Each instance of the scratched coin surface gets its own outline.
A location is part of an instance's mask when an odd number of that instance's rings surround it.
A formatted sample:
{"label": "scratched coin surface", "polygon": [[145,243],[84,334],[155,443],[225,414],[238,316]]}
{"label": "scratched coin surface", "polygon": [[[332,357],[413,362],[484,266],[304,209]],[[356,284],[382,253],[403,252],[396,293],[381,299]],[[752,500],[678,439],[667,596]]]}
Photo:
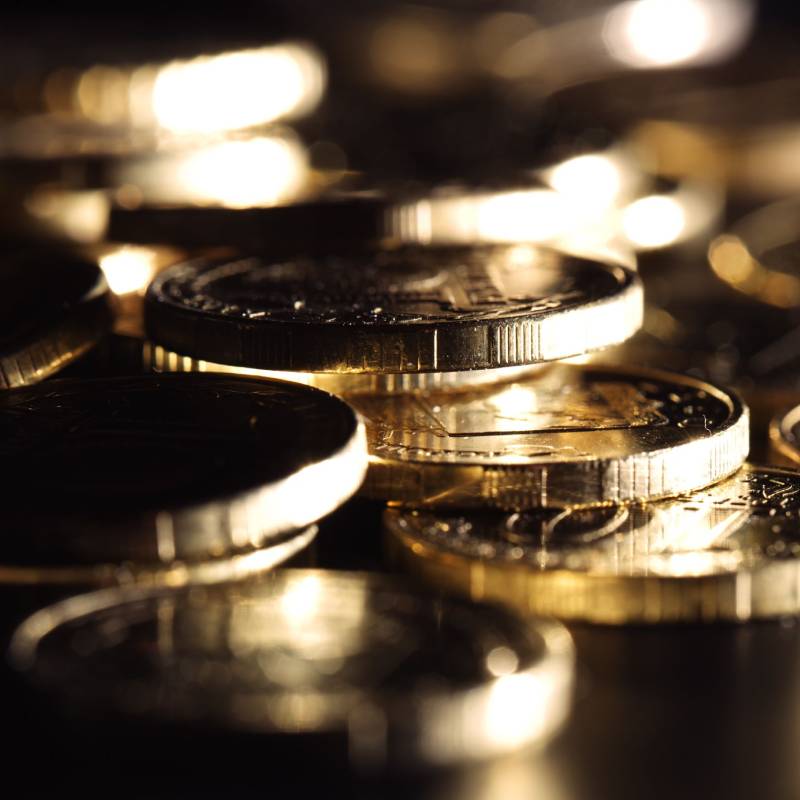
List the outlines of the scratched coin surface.
{"label": "scratched coin surface", "polygon": [[800,613],[800,473],[793,470],[745,465],[734,476],[701,491],[653,503],[578,509],[543,509],[511,514],[488,510],[449,515],[441,512],[388,510],[383,518],[391,550],[411,569],[439,585],[481,599],[499,600],[525,612],[604,623],[742,620]]}
{"label": "scratched coin surface", "polygon": [[5,389],[36,383],[65,367],[87,351],[110,330],[112,322],[109,290],[101,271],[95,263],[62,251],[45,249],[6,252],[0,261],[0,388]]}
{"label": "scratched coin surface", "polygon": [[642,293],[638,275],[624,267],[573,257],[540,248],[516,246],[437,249],[413,247],[346,256],[270,261],[256,255],[232,260],[197,259],[168,268],[152,282],[146,297],[145,326],[151,341],[180,354],[217,363],[276,370],[370,373],[432,372],[520,366],[579,355],[628,339],[641,325]]}
{"label": "scratched coin surface", "polygon": [[696,490],[733,473],[742,464],[748,453],[748,412],[736,395],[707,382],[660,371],[618,367],[561,365],[538,377],[493,388],[447,396],[440,394],[387,397],[353,397],[349,399],[367,420],[371,466],[363,492],[395,503],[449,506],[491,505],[509,509],[549,506],[557,507],[650,499]]}
{"label": "scratched coin surface", "polygon": [[2,575],[7,582],[33,568],[132,563],[139,567],[203,560],[283,542],[341,504],[357,489],[367,465],[363,426],[349,407],[337,398],[307,387],[283,382],[210,375],[150,376],[90,380],[66,379],[8,392],[0,400],[1,455],[7,469],[3,522]]}
{"label": "scratched coin surface", "polygon": [[13,662],[37,683],[86,714],[101,714],[104,720],[131,718],[206,726],[213,730],[295,734],[319,731],[347,735],[351,757],[362,766],[415,762],[445,763],[494,755],[547,739],[563,723],[570,705],[574,655],[569,634],[557,622],[530,624],[502,609],[417,595],[384,576],[304,570],[283,570],[263,579],[193,592],[106,591],[74,598],[39,612],[18,629],[12,643]]}

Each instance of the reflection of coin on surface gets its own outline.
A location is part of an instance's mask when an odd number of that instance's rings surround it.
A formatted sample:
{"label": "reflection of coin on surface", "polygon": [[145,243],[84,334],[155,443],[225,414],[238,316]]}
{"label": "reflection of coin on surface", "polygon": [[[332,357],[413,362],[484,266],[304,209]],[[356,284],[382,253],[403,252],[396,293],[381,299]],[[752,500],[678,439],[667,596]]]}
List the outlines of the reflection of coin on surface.
{"label": "reflection of coin on surface", "polygon": [[796,589],[800,568],[800,473],[778,468],[746,465],[732,477],[703,490],[672,499],[646,504],[560,511],[550,509],[510,515],[498,511],[446,512],[387,510],[384,521],[391,550],[408,568],[440,586],[477,599],[501,601],[527,613],[609,624],[726,620],[738,621],[800,613],[800,601]]}
{"label": "reflection of coin on surface", "polygon": [[371,465],[363,492],[399,504],[434,506],[493,506],[510,509],[583,505],[609,501],[644,500],[695,490],[733,473],[745,459],[748,446],[748,415],[736,396],[709,383],[671,373],[614,367],[558,366],[538,377],[494,388],[453,395],[349,398],[367,420]]}
{"label": "reflection of coin on surface", "polygon": [[547,740],[563,723],[571,700],[573,653],[568,633],[556,623],[529,624],[500,609],[414,594],[385,577],[286,569],[262,580],[181,592],[108,590],[62,602],[34,615],[16,631],[12,646],[14,665],[29,672],[32,681],[90,716],[205,726],[215,730],[294,734],[316,732],[346,734],[351,756],[358,766],[406,765],[417,762],[440,764],[496,755]]}

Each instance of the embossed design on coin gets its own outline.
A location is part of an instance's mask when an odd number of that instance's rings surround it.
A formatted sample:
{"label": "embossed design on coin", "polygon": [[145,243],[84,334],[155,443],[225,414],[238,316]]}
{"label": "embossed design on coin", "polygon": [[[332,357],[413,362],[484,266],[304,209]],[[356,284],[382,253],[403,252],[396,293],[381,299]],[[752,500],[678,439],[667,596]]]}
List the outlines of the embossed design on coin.
{"label": "embossed design on coin", "polygon": [[149,376],[95,380],[62,380],[5,393],[0,404],[0,457],[13,466],[4,485],[11,502],[4,509],[5,536],[0,563],[9,568],[133,562],[143,566],[211,558],[280,542],[336,508],[358,488],[367,462],[363,426],[350,408],[337,398],[297,384],[209,375]]}
{"label": "embossed design on coin", "polygon": [[534,613],[607,623],[712,619],[744,619],[800,612],[800,599],[795,588],[800,577],[800,473],[779,468],[745,465],[736,475],[706,489],[683,496],[649,504],[576,509],[543,509],[511,514],[487,511],[450,516],[426,511],[386,511],[385,522],[393,548],[411,568],[453,588],[488,599],[499,600]]}
{"label": "embossed design on coin", "polygon": [[[413,594],[384,577],[286,569],[261,581],[207,589],[204,593],[104,592],[65,602],[38,613],[19,628],[12,643],[13,662],[41,685],[67,696],[86,712],[148,719],[158,723],[199,723],[221,730],[297,733],[323,731],[346,734],[351,755],[360,766],[415,762],[443,763],[499,754],[548,737],[561,725],[569,708],[573,668],[572,648],[568,633],[556,623],[528,624],[503,610]],[[77,641],[91,642],[91,647],[76,647]]]}
{"label": "embossed design on coin", "polygon": [[355,397],[351,400],[368,421],[371,464],[364,490],[371,495],[406,504],[458,506],[489,505],[510,509],[652,499],[697,489],[733,473],[746,458],[748,445],[748,414],[736,396],[709,383],[682,376],[648,370],[562,365],[530,380],[450,397],[438,394],[415,397]]}
{"label": "embossed design on coin", "polygon": [[580,355],[628,339],[640,326],[642,306],[641,284],[636,274],[622,267],[576,258],[532,246],[377,250],[357,256],[337,256],[272,263],[256,256],[232,261],[198,259],[166,269],[151,285],[146,299],[146,328],[154,343],[191,357],[224,364],[277,370],[384,373],[471,370],[518,366]]}

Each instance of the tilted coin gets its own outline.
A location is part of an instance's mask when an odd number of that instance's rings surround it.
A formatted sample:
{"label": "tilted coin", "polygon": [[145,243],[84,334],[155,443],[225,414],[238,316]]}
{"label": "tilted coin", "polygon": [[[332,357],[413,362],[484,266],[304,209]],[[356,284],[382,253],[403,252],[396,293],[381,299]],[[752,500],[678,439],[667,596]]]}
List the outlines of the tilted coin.
{"label": "tilted coin", "polygon": [[5,253],[0,263],[0,390],[36,383],[74,361],[93,346],[111,328],[112,316],[108,287],[102,273],[96,264],[73,255],[55,250],[25,250]]}
{"label": "tilted coin", "polygon": [[583,354],[626,339],[640,326],[642,293],[638,275],[622,267],[568,256],[551,250],[519,246],[447,249],[411,248],[375,251],[357,256],[271,261],[255,256],[232,259],[198,259],[165,269],[151,284],[146,297],[145,326],[151,341],[177,353],[213,362],[264,369],[318,372],[390,373],[451,371],[519,366]]}
{"label": "tilted coin", "polygon": [[250,376],[286,380],[305,384],[341,396],[348,396],[352,394],[386,394],[415,392],[468,390],[477,386],[507,382],[549,368],[550,364],[480,370],[444,372],[370,374],[358,373],[294,372],[289,371],[263,370],[219,364],[178,354],[148,342],[141,342],[142,365],[145,369],[160,372],[205,372],[246,375]]}
{"label": "tilted coin", "polygon": [[793,470],[746,465],[732,477],[701,491],[650,504],[609,506],[580,509],[543,509],[511,514],[488,510],[460,513],[387,510],[384,521],[392,550],[408,567],[438,585],[481,600],[500,601],[525,612],[600,623],[658,623],[724,620],[738,621],[800,613],[800,473]]}
{"label": "tilted coin", "polygon": [[800,225],[797,220],[800,206],[796,200],[785,200],[761,207],[741,219],[726,233],[717,237],[710,245],[708,253],[709,261],[716,275],[732,288],[748,296],[770,305],[785,308],[800,307],[800,278],[797,274],[800,261]]}
{"label": "tilted coin", "polygon": [[370,467],[364,493],[401,504],[491,506],[511,509],[578,505],[651,499],[695,490],[731,474],[741,465],[748,453],[748,411],[735,395],[712,384],[685,376],[652,370],[617,367],[563,365],[526,381],[450,396],[438,394],[388,397],[350,397],[351,403],[366,417],[370,452]]}
{"label": "tilted coin", "polygon": [[263,580],[209,588],[199,592],[108,590],[67,600],[31,616],[15,633],[11,648],[13,663],[39,684],[86,713],[150,719],[156,723],[175,722],[262,733],[345,733],[351,756],[359,766],[376,767],[414,762],[444,763],[493,755],[544,741],[563,723],[570,705],[573,659],[570,637],[558,623],[527,624],[504,610],[417,595],[386,578],[356,574],[284,569]]}
{"label": "tilted coin", "polygon": [[3,516],[5,534],[0,561],[4,581],[27,580],[30,570],[133,562],[138,570],[181,561],[200,561],[284,542],[345,501],[361,483],[366,463],[363,426],[348,405],[329,395],[297,384],[221,376],[153,376],[55,381],[6,393],[0,402],[1,453],[8,466],[3,490],[8,499]]}
{"label": "tilted coin", "polygon": [[772,454],[777,461],[792,465],[800,465],[800,406],[796,406],[791,409],[774,417],[769,426],[769,436]]}

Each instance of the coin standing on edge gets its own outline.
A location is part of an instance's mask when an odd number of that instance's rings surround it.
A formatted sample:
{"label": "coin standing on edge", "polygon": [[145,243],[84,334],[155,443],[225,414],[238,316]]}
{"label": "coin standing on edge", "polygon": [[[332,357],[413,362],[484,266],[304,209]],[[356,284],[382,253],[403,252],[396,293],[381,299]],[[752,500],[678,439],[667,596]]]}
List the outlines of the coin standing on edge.
{"label": "coin standing on edge", "polygon": [[[14,466],[6,472],[3,551],[0,555],[0,582],[25,582],[95,574],[105,564],[122,565],[134,572],[158,571],[177,562],[204,562],[276,545],[288,557],[294,553],[292,545],[314,538],[308,526],[340,505],[355,492],[363,478],[367,460],[363,425],[345,402],[319,391],[291,383],[207,375],[169,375],[89,380],[61,380],[6,393],[0,401],[1,451],[4,463]],[[250,561],[272,557],[263,554]]]}
{"label": "coin standing on edge", "polygon": [[76,360],[110,331],[113,319],[110,303],[110,293],[102,272],[96,264],[64,252],[44,249],[5,253],[0,267],[0,390],[37,383]]}
{"label": "coin standing on edge", "polygon": [[261,580],[207,588],[201,593],[110,589],[69,599],[34,614],[15,631],[10,651],[13,665],[28,672],[33,682],[90,715],[201,725],[225,731],[292,734],[319,732],[345,733],[353,762],[360,767],[406,766],[415,763],[443,764],[497,755],[547,741],[565,720],[571,703],[574,657],[570,635],[556,622],[529,623],[501,609],[414,594],[386,576],[284,569]]}
{"label": "coin standing on edge", "polygon": [[441,394],[387,397],[352,396],[349,401],[366,417],[371,466],[362,491],[369,496],[400,504],[431,506],[493,506],[512,510],[646,500],[696,490],[732,474],[746,460],[749,444],[748,411],[735,394],[695,378],[653,370],[617,367],[561,365],[534,379],[447,397]]}
{"label": "coin standing on edge", "polygon": [[605,624],[740,621],[800,613],[800,472],[778,468],[747,465],[736,475],[705,490],[650,504],[574,509],[551,509],[509,514],[497,511],[452,512],[386,510],[384,520],[390,551],[411,570],[439,586],[476,599],[506,603],[520,612]]}
{"label": "coin standing on edge", "polygon": [[259,256],[244,256],[237,260],[197,259],[167,268],[149,286],[145,308],[145,327],[150,340],[170,351],[211,362],[262,369],[346,373],[442,372],[520,366],[575,356],[626,340],[641,324],[642,292],[639,276],[623,267],[565,255],[552,250],[519,245],[511,247],[485,247],[440,249],[411,247],[356,255],[271,262]]}

